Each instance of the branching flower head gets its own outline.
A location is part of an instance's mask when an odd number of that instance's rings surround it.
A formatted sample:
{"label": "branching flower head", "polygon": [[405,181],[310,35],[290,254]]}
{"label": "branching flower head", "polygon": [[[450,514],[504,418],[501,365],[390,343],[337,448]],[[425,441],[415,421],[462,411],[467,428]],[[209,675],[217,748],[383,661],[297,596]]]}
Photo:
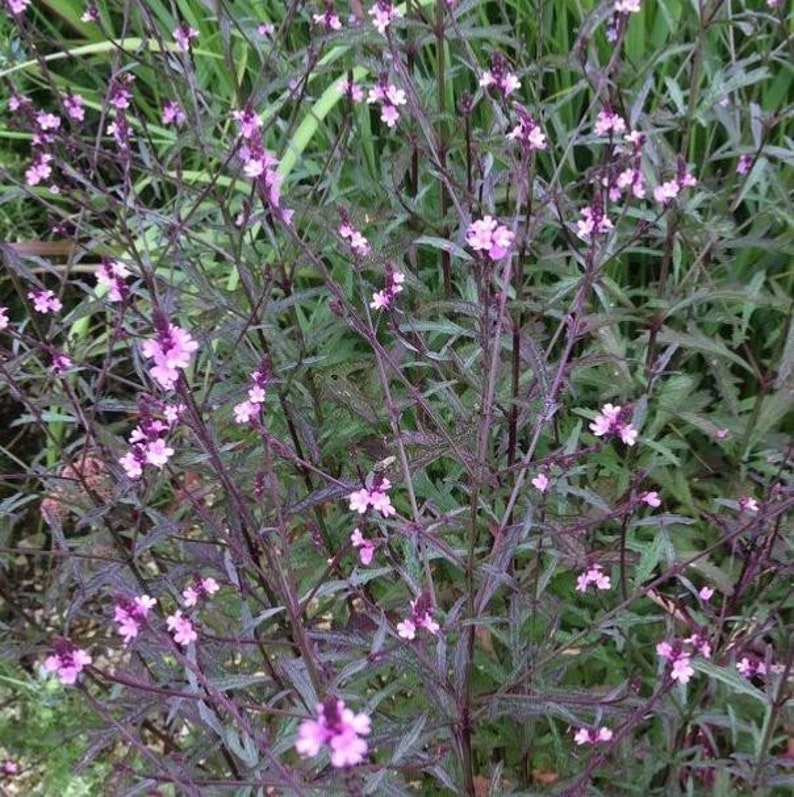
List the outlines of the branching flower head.
{"label": "branching flower head", "polygon": [[315,757],[326,745],[330,750],[331,762],[334,767],[339,768],[353,766],[364,760],[368,750],[367,741],[361,737],[369,735],[371,727],[370,718],[364,713],[354,714],[341,699],[329,698],[324,703],[317,706],[317,720],[306,719],[300,725],[295,746],[298,753],[303,757]]}
{"label": "branching flower head", "polygon": [[180,371],[189,367],[192,355],[198,348],[198,344],[187,331],[173,324],[169,324],[158,332],[156,338],[148,340],[143,343],[142,350],[144,356],[149,359],[153,359],[155,364],[149,371],[150,376],[165,390],[173,389]]}
{"label": "branching flower head", "polygon": [[630,414],[628,410],[608,403],[604,405],[594,421],[588,425],[595,436],[602,437],[613,435],[619,436],[623,443],[632,447],[636,442],[639,433],[630,421]]}
{"label": "branching flower head", "polygon": [[88,665],[92,663],[92,657],[84,650],[79,648],[67,639],[58,639],[53,643],[54,653],[45,659],[43,666],[47,672],[54,673],[59,681],[65,685],[71,685],[75,683],[80,672]]}

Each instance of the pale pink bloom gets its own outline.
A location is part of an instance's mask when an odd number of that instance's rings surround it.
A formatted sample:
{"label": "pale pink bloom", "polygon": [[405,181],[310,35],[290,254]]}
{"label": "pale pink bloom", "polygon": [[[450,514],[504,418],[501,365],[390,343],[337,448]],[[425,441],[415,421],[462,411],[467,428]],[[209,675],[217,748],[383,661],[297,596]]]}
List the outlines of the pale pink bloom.
{"label": "pale pink bloom", "polygon": [[63,100],[67,115],[71,119],[75,121],[83,121],[85,116],[84,101],[83,97],[78,94],[68,94]]}
{"label": "pale pink bloom", "polygon": [[143,470],[142,470],[145,459],[142,451],[140,454],[137,449],[133,449],[118,460],[124,469],[127,475],[131,479],[136,479],[141,477]]}
{"label": "pale pink bloom", "polygon": [[306,719],[300,725],[295,746],[298,753],[303,757],[315,757],[326,744],[330,748],[331,762],[334,767],[341,768],[355,765],[363,761],[368,749],[367,741],[359,737],[369,735],[371,727],[369,717],[363,713],[355,714],[345,706],[345,701],[329,698],[324,703],[317,706],[317,720]]}
{"label": "pale pink bloom", "polygon": [[25,172],[27,185],[32,187],[41,183],[50,178],[52,174],[52,167],[49,165],[53,159],[51,154],[46,153],[40,153],[34,162]]}
{"label": "pale pink bloom", "polygon": [[149,371],[150,376],[162,387],[167,390],[172,389],[178,377],[178,369],[185,369],[189,367],[192,354],[198,349],[198,343],[192,338],[188,332],[170,323],[166,331],[158,334],[157,338],[153,340],[148,340],[143,343],[142,350],[144,356],[150,359],[154,359],[155,365]]}
{"label": "pale pink bloom", "polygon": [[221,589],[215,579],[211,577],[204,578],[195,580],[194,584],[188,586],[182,591],[183,602],[186,607],[191,607],[196,605],[199,599],[206,597],[210,597]]}
{"label": "pale pink bloom", "polygon": [[640,496],[641,500],[649,506],[653,508],[657,508],[661,505],[661,501],[658,492],[654,491],[649,491],[644,493]]}
{"label": "pale pink bloom", "polygon": [[164,126],[170,125],[181,126],[186,122],[187,118],[185,113],[179,103],[173,100],[165,100],[163,107],[161,121]]}
{"label": "pale pink bloom", "polygon": [[618,0],[615,3],[614,9],[616,13],[621,14],[638,13],[640,10],[640,0]]}
{"label": "pale pink bloom", "polygon": [[638,431],[632,424],[628,423],[629,424],[620,424],[618,427],[618,433],[623,443],[628,446],[634,446],[638,437]]}
{"label": "pale pink bloom", "polygon": [[373,509],[380,512],[385,517],[389,517],[396,514],[396,510],[391,503],[390,497],[385,492],[379,491],[371,491],[369,498],[370,503]]}
{"label": "pale pink bloom", "polygon": [[743,496],[738,499],[739,508],[743,511],[750,513],[757,513],[759,510],[759,505],[757,500],[751,496]]}
{"label": "pale pink bloom", "polygon": [[46,289],[39,291],[32,291],[28,293],[28,298],[32,300],[34,304],[34,309],[38,312],[45,314],[52,312],[59,312],[62,308],[62,304],[59,298],[55,296],[51,290]]}
{"label": "pale pink bloom", "polygon": [[364,99],[364,92],[362,87],[358,84],[347,79],[345,79],[340,85],[342,92],[346,96],[352,101],[356,103],[362,102]]}
{"label": "pale pink bloom", "polygon": [[155,466],[161,469],[167,462],[174,453],[174,449],[167,446],[165,440],[158,438],[148,443],[145,455],[146,462]]}
{"label": "pale pink bloom", "polygon": [[382,290],[373,294],[373,299],[369,306],[374,309],[387,309],[392,305],[393,301],[397,294],[403,291],[402,283],[404,282],[405,276],[402,272],[396,271],[389,265],[387,268],[387,282],[386,287]]}
{"label": "pale pink bloom", "polygon": [[504,58],[498,53],[493,56],[491,69],[483,71],[479,79],[479,85],[483,88],[496,87],[504,97],[521,87],[521,83],[516,75],[510,72],[505,69],[506,64]]}
{"label": "pale pink bloom", "polygon": [[548,488],[550,482],[546,474],[540,473],[531,480],[532,485],[542,493],[544,493]]}
{"label": "pale pink bloom", "polygon": [[605,109],[598,113],[594,129],[597,136],[612,135],[620,135],[626,132],[626,124],[622,117],[610,109]]}
{"label": "pale pink bloom", "polygon": [[715,591],[712,587],[705,586],[699,591],[698,595],[699,599],[704,602],[708,602],[714,594]]}
{"label": "pale pink bloom", "polygon": [[673,658],[673,649],[669,642],[664,641],[657,644],[656,649],[657,655],[665,659],[670,660]]}
{"label": "pale pink bloom", "polygon": [[614,735],[612,730],[605,726],[598,729],[592,729],[580,728],[574,734],[574,740],[577,745],[594,745],[601,742],[607,742],[611,740]]}
{"label": "pale pink bloom", "polygon": [[58,680],[65,685],[71,685],[75,683],[80,672],[88,665],[92,663],[92,657],[85,651],[77,647],[72,643],[66,640],[58,640],[54,643],[55,653],[44,660],[43,667],[48,672],[55,673]]}
{"label": "pale pink bloom", "polygon": [[348,496],[350,503],[350,510],[355,511],[361,514],[365,513],[369,506],[370,498],[369,489],[363,488],[360,490],[356,491]]}
{"label": "pale pink bloom", "polygon": [[9,759],[4,761],[0,767],[0,773],[4,775],[11,776],[18,774],[20,770],[19,764],[15,761]]}
{"label": "pale pink bloom", "polygon": [[604,234],[612,230],[614,226],[610,219],[607,218],[599,208],[587,206],[580,211],[582,218],[577,221],[577,236],[583,239],[588,239],[592,237],[594,233],[599,234]]}
{"label": "pale pink bloom", "polygon": [[9,323],[8,312],[8,308],[4,307],[0,307],[0,331],[7,329]]}
{"label": "pale pink bloom", "polygon": [[694,674],[694,669],[691,665],[689,655],[681,654],[672,661],[671,678],[678,681],[681,684],[686,684]]}
{"label": "pale pink bloom", "polygon": [[547,149],[546,137],[537,123],[531,115],[519,105],[515,102],[514,107],[516,108],[519,118],[519,124],[506,134],[507,139],[513,141],[518,140],[528,151],[543,150]]}
{"label": "pale pink bloom", "polygon": [[314,24],[324,26],[326,29],[336,31],[341,30],[342,26],[340,18],[333,10],[332,4],[328,2],[325,12],[321,14],[313,14],[312,19]]}
{"label": "pale pink bloom", "polygon": [[51,366],[53,372],[57,375],[61,374],[72,367],[73,363],[70,357],[66,354],[60,352],[53,354]]}
{"label": "pale pink bloom", "polygon": [[182,24],[173,31],[172,35],[176,42],[179,50],[186,53],[190,48],[191,41],[199,36],[199,32],[195,29],[190,27],[186,24]]}
{"label": "pale pink bloom", "polygon": [[166,623],[168,630],[172,632],[174,640],[176,643],[184,646],[197,640],[197,635],[193,626],[189,618],[182,616],[181,610],[178,610],[174,613],[166,618]]}
{"label": "pale pink bloom", "polygon": [[232,116],[238,124],[238,129],[241,136],[247,140],[252,138],[262,125],[261,117],[250,109],[233,111]]}
{"label": "pale pink bloom", "polygon": [[275,31],[275,25],[268,23],[261,23],[257,28],[257,33],[261,36],[265,37],[272,36]]}
{"label": "pale pink bloom", "polygon": [[107,289],[107,301],[114,302],[122,301],[127,289],[125,279],[130,273],[126,267],[119,261],[105,261],[101,263],[96,272],[97,284]]}
{"label": "pale pink bloom", "polygon": [[473,221],[467,228],[466,243],[476,251],[486,251],[490,259],[495,261],[503,258],[509,254],[514,240],[514,234],[506,226],[500,225],[491,215],[487,215],[481,219]]}
{"label": "pale pink bloom", "polygon": [[234,413],[235,422],[239,424],[245,424],[250,422],[253,418],[257,416],[261,409],[261,405],[248,400],[242,402],[235,405],[233,409]]}
{"label": "pale pink bloom", "polygon": [[362,234],[347,221],[343,221],[339,228],[339,233],[342,238],[347,240],[352,250],[359,256],[364,257],[368,255],[371,249],[369,242]]}
{"label": "pale pink bloom", "polygon": [[135,597],[131,602],[125,599],[114,606],[114,621],[119,624],[119,633],[127,644],[137,636],[150,609],[156,605],[156,600],[146,594]]}
{"label": "pale pink bloom", "polygon": [[350,537],[353,547],[358,549],[360,561],[364,565],[370,565],[373,559],[375,550],[375,544],[370,540],[364,537],[359,528],[355,528]]}
{"label": "pale pink bloom", "polygon": [[621,412],[621,406],[613,406],[610,402],[602,406],[601,412],[589,426],[595,436],[600,437],[610,433],[616,424]]}
{"label": "pale pink bloom", "polygon": [[380,118],[388,127],[393,128],[396,124],[400,117],[399,111],[393,106],[384,104],[381,110],[381,114]]}
{"label": "pale pink bloom", "polygon": [[409,617],[396,625],[398,636],[407,640],[411,640],[415,639],[416,633],[416,626]]}
{"label": "pale pink bloom", "polygon": [[260,404],[264,403],[266,397],[266,393],[264,387],[259,385],[256,385],[248,390],[248,397],[251,402],[255,404]]}
{"label": "pale pink bloom", "polygon": [[23,13],[27,8],[30,4],[31,0],[7,0],[8,8],[12,15],[19,15]]}
{"label": "pale pink bloom", "polygon": [[586,571],[578,576],[576,591],[585,592],[590,584],[595,584],[596,590],[606,590],[611,589],[611,578],[604,573],[600,565],[597,564],[592,566]]}
{"label": "pale pink bloom", "polygon": [[663,204],[667,204],[678,196],[680,192],[680,187],[677,180],[673,180],[662,183],[654,188],[653,195],[655,201]]}
{"label": "pale pink bloom", "polygon": [[690,645],[706,659],[710,659],[712,652],[711,646],[708,639],[697,632],[684,640],[686,644]]}
{"label": "pale pink bloom", "polygon": [[730,435],[730,431],[726,428],[722,428],[724,429],[719,429],[715,431],[714,435],[716,439],[721,440],[726,440]]}
{"label": "pale pink bloom", "polygon": [[36,115],[36,124],[39,129],[43,131],[58,130],[61,125],[61,119],[58,115],[43,111],[39,111]]}
{"label": "pale pink bloom", "polygon": [[95,23],[99,20],[99,10],[97,6],[91,3],[85,10],[81,17],[81,21],[88,24]]}
{"label": "pale pink bloom", "polygon": [[381,35],[385,36],[387,27],[395,20],[403,16],[402,11],[395,7],[389,2],[382,0],[378,0],[373,7],[369,9],[368,13],[373,19],[373,25]]}

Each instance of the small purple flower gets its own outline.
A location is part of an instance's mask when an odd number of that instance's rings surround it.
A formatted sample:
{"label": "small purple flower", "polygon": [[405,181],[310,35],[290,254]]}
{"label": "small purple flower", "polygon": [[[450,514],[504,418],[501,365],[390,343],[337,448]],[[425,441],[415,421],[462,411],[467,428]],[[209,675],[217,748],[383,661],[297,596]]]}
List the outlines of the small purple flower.
{"label": "small purple flower", "polygon": [[339,768],[353,766],[364,760],[368,750],[367,741],[361,737],[369,735],[371,727],[370,718],[364,713],[355,714],[345,706],[344,701],[329,697],[324,704],[317,705],[317,720],[306,719],[300,725],[295,746],[298,753],[303,757],[315,757],[325,745],[330,748],[331,762],[334,767]]}
{"label": "small purple flower", "polygon": [[43,667],[48,672],[55,673],[58,680],[65,685],[71,685],[75,683],[80,672],[88,665],[92,663],[92,657],[84,650],[79,648],[67,639],[60,639],[53,642],[54,654],[45,659]]}

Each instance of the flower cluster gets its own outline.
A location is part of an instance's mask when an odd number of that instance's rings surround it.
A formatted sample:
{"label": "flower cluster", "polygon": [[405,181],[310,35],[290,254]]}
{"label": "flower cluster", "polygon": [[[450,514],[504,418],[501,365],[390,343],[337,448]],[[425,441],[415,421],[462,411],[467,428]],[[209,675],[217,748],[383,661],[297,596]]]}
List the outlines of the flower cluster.
{"label": "flower cluster", "polygon": [[331,31],[337,31],[341,30],[342,26],[341,20],[334,10],[333,4],[333,0],[326,0],[324,13],[320,14],[313,14],[312,18],[314,25],[322,26]]}
{"label": "flower cluster", "polygon": [[492,261],[498,261],[509,255],[514,241],[514,234],[505,226],[499,224],[491,215],[487,215],[481,219],[474,221],[468,226],[466,234],[466,243],[476,251],[485,251]]}
{"label": "flower cluster", "polygon": [[364,537],[359,528],[357,526],[351,534],[350,539],[354,548],[358,550],[360,560],[363,565],[370,565],[373,559],[376,547],[373,541]]}
{"label": "flower cluster", "polygon": [[28,298],[33,301],[34,309],[38,312],[44,314],[59,312],[62,308],[62,303],[60,299],[54,295],[52,290],[47,289],[38,291],[32,291],[27,294]]}
{"label": "flower cluster", "polygon": [[253,180],[272,209],[280,211],[279,216],[286,223],[290,223],[292,211],[280,209],[281,203],[280,188],[282,177],[277,171],[278,159],[266,150],[260,132],[262,124],[260,117],[250,108],[235,111],[232,115],[238,125],[239,134],[243,140],[238,150],[238,155],[243,165],[243,171],[246,176]]}
{"label": "flower cluster", "polygon": [[415,638],[417,629],[423,628],[433,635],[437,634],[440,629],[439,625],[433,618],[433,609],[429,595],[423,592],[417,599],[410,602],[411,608],[411,615],[397,625],[397,632],[400,637],[407,640],[412,640]]}
{"label": "flower cluster", "polygon": [[694,177],[687,169],[685,163],[681,160],[678,167],[678,172],[675,178],[672,180],[664,182],[654,188],[653,195],[655,201],[660,203],[664,206],[669,205],[679,194],[683,189],[695,186],[698,182]]}
{"label": "flower cluster", "polygon": [[521,86],[520,81],[515,74],[507,71],[504,57],[500,53],[496,52],[492,55],[491,70],[485,70],[481,75],[479,81],[479,85],[483,88],[495,87],[504,97],[506,97]]}
{"label": "flower cluster", "polygon": [[200,599],[208,598],[218,592],[220,588],[216,580],[211,577],[201,577],[196,575],[193,582],[184,589],[182,593],[184,605],[187,607],[192,607],[196,605]]}
{"label": "flower cluster", "polygon": [[75,683],[80,672],[88,665],[92,663],[92,657],[84,650],[79,648],[67,639],[58,639],[53,643],[54,653],[45,659],[43,666],[46,671],[55,674],[60,683],[67,685],[71,685]]}
{"label": "flower cluster", "polygon": [[340,236],[347,241],[352,251],[359,257],[365,257],[370,253],[371,249],[370,245],[367,239],[359,230],[354,227],[345,213],[340,211],[342,218],[341,224],[338,230]]}
{"label": "flower cluster", "polygon": [[153,417],[152,410],[144,400],[141,405],[141,422],[133,431],[129,437],[130,451],[118,460],[129,478],[134,479],[140,478],[143,472],[143,467],[148,464],[162,469],[174,453],[174,449],[168,446],[164,435],[172,431],[178,420],[182,410],[181,406],[172,407],[164,404],[162,408],[165,421]]}
{"label": "flower cluster", "polygon": [[598,113],[594,129],[595,134],[599,136],[614,136],[623,134],[626,130],[626,124],[623,118],[612,110],[607,108]]}
{"label": "flower cluster", "polygon": [[235,405],[234,410],[235,422],[239,424],[248,423],[258,415],[265,401],[267,388],[269,381],[269,367],[267,362],[263,360],[258,369],[251,373],[252,386],[247,391],[248,398],[244,401]]}
{"label": "flower cluster", "polygon": [[625,445],[633,446],[636,442],[639,433],[630,421],[630,415],[628,408],[624,410],[621,406],[614,406],[609,403],[603,406],[593,422],[588,425],[595,436],[602,437],[617,434]]}
{"label": "flower cluster", "polygon": [[577,577],[577,583],[576,590],[580,592],[586,592],[589,585],[594,583],[597,590],[606,590],[610,589],[612,585],[610,576],[604,574],[600,565],[596,564],[591,566]]}
{"label": "flower cluster", "polygon": [[670,663],[670,675],[671,679],[681,684],[687,684],[695,672],[691,664],[692,657],[697,651],[708,660],[711,656],[711,646],[707,639],[698,634],[694,634],[686,639],[674,640],[672,644],[664,641],[656,645],[656,651],[659,656]]}
{"label": "flower cluster", "polygon": [[136,597],[131,600],[124,598],[119,599],[114,607],[114,621],[119,624],[118,632],[123,637],[125,645],[137,636],[149,612],[156,604],[156,599],[144,594]]}
{"label": "flower cluster", "polygon": [[587,206],[580,211],[582,217],[577,223],[577,236],[585,240],[593,239],[593,235],[604,234],[612,230],[614,226],[610,219],[606,216],[603,209],[599,203],[595,203],[591,206]]}
{"label": "flower cluster", "polygon": [[744,656],[737,662],[736,667],[739,674],[748,679],[765,676],[771,673],[781,673],[785,668],[780,664],[770,664],[769,666],[760,658],[751,658]]}
{"label": "flower cluster", "polygon": [[391,486],[391,481],[377,473],[373,479],[372,486],[363,488],[350,494],[348,498],[351,510],[363,515],[370,506],[375,510],[380,512],[385,517],[394,516],[396,512],[387,493]]}
{"label": "flower cluster", "polygon": [[181,610],[177,610],[166,618],[166,626],[171,633],[175,642],[180,645],[185,646],[197,640],[197,634],[193,625],[190,619],[182,615]]}
{"label": "flower cluster", "polygon": [[130,275],[129,270],[120,261],[103,260],[96,272],[97,284],[106,289],[106,297],[109,302],[120,302],[126,297],[128,290],[128,286],[124,280]]}
{"label": "flower cluster", "polygon": [[189,367],[192,354],[198,349],[198,343],[194,341],[189,333],[181,328],[172,324],[160,328],[156,338],[145,341],[142,347],[142,354],[149,359],[153,359],[155,364],[147,373],[165,390],[172,390],[179,376],[179,370],[184,370]]}
{"label": "flower cluster", "polygon": [[391,264],[388,264],[386,270],[386,286],[380,291],[373,294],[373,299],[369,306],[374,309],[389,309],[397,294],[402,292],[403,288],[402,284],[405,279],[405,275],[401,272],[395,270]]}
{"label": "flower cluster", "polygon": [[386,0],[377,0],[375,4],[369,9],[368,14],[372,17],[373,25],[381,35],[386,36],[386,30],[393,21],[403,16],[402,11]]}
{"label": "flower cluster", "polygon": [[178,48],[181,52],[186,53],[190,50],[191,41],[199,36],[199,32],[185,23],[183,23],[172,32],[172,36],[176,42]]}
{"label": "flower cluster", "polygon": [[298,753],[303,757],[315,757],[325,745],[329,747],[332,765],[337,768],[353,766],[361,762],[367,754],[368,746],[366,740],[360,737],[368,735],[371,727],[370,718],[364,713],[354,714],[341,699],[329,698],[324,703],[317,706],[317,720],[305,719],[299,727],[298,736],[295,746]]}
{"label": "flower cluster", "polygon": [[528,111],[515,102],[514,106],[519,118],[519,123],[511,131],[506,134],[506,138],[511,141],[518,141],[527,152],[543,150],[547,149],[546,137],[538,124]]}
{"label": "flower cluster", "polygon": [[8,8],[12,15],[19,15],[23,13],[27,8],[30,4],[31,0],[7,0],[7,4]]}
{"label": "flower cluster", "polygon": [[580,728],[574,734],[574,740],[577,745],[594,745],[598,743],[609,742],[613,737],[613,731],[605,726],[595,729]]}
{"label": "flower cluster", "polygon": [[377,84],[368,91],[367,104],[381,103],[380,120],[393,129],[400,117],[398,107],[406,104],[406,95],[404,90],[398,88],[393,84],[389,82],[387,75],[381,75]]}
{"label": "flower cluster", "polygon": [[64,352],[56,351],[51,354],[51,359],[50,368],[53,374],[59,376],[68,370],[73,366],[73,362],[70,356]]}
{"label": "flower cluster", "polygon": [[187,120],[185,112],[177,101],[168,99],[164,103],[161,118],[162,124],[165,126],[173,125],[178,127],[184,124]]}

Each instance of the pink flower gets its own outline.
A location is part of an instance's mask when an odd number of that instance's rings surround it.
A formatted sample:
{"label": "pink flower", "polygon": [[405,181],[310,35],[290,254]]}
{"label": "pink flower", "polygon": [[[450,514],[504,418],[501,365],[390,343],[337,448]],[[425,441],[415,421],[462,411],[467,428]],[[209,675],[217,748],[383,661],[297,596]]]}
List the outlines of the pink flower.
{"label": "pink flower", "polygon": [[397,294],[403,291],[402,283],[405,281],[405,275],[399,271],[395,271],[391,265],[387,265],[386,281],[386,287],[382,290],[373,294],[373,299],[369,306],[374,309],[386,309],[390,308]]}
{"label": "pink flower", "polygon": [[144,356],[155,361],[155,365],[149,371],[150,376],[162,387],[167,390],[172,389],[178,377],[178,369],[185,369],[189,366],[192,353],[198,349],[198,343],[192,339],[189,333],[173,324],[169,324],[166,330],[158,334],[157,339],[145,341],[142,347],[142,351]]}
{"label": "pink flower", "polygon": [[628,414],[621,406],[614,406],[610,403],[603,405],[601,410],[589,427],[595,436],[600,437],[616,433],[626,445],[632,446],[637,442],[638,430],[627,420]]}
{"label": "pink flower", "polygon": [[148,463],[162,469],[167,462],[174,453],[174,449],[167,446],[164,439],[159,438],[150,442],[146,445],[145,460]]}
{"label": "pink flower", "polygon": [[313,14],[312,19],[314,24],[323,26],[328,30],[338,31],[342,29],[342,24],[338,15],[334,12],[332,0],[326,0],[326,7],[324,13],[320,14]]}
{"label": "pink flower", "polygon": [[671,666],[671,679],[677,681],[681,684],[686,684],[694,674],[694,669],[691,665],[691,654],[684,649],[684,644],[690,644],[692,637],[684,642],[678,641],[673,645],[665,641],[657,644],[656,649],[657,655],[669,662]]}
{"label": "pink flower", "polygon": [[339,234],[343,239],[347,240],[353,252],[361,257],[367,256],[370,252],[370,245],[368,241],[357,229],[353,227],[347,219],[343,217],[343,221],[338,230]]}
{"label": "pink flower", "polygon": [[482,72],[479,81],[479,85],[483,88],[496,87],[505,98],[514,91],[520,88],[521,84],[516,75],[508,71],[506,62],[504,58],[500,53],[497,52],[492,55],[491,64],[491,69]]}
{"label": "pink flower", "polygon": [[196,30],[183,23],[171,33],[175,40],[180,51],[185,53],[189,51],[191,41],[199,36],[199,32]]}
{"label": "pink flower", "polygon": [[208,598],[217,592],[220,588],[214,578],[210,577],[201,578],[196,577],[193,584],[186,587],[182,592],[183,602],[186,607],[191,607],[196,605],[201,598]]}
{"label": "pink flower", "polygon": [[415,639],[417,629],[423,628],[429,633],[433,635],[437,634],[440,629],[439,624],[433,619],[433,609],[430,596],[427,592],[422,592],[417,599],[410,602],[411,608],[411,614],[403,621],[396,626],[398,635],[402,638],[409,640]]}
{"label": "pink flower", "polygon": [[247,400],[235,405],[233,409],[234,413],[235,422],[239,424],[245,424],[251,421],[251,419],[257,416],[260,410],[260,405],[249,400]]}
{"label": "pink flower", "polygon": [[355,528],[350,537],[351,542],[354,548],[358,549],[360,560],[363,565],[370,565],[373,559],[375,550],[375,544],[370,540],[364,537],[359,528]]}
{"label": "pink flower", "polygon": [[354,103],[358,103],[364,101],[364,92],[362,87],[349,79],[345,79],[340,85],[342,93]]}
{"label": "pink flower", "polygon": [[407,104],[405,91],[397,88],[394,84],[390,84],[386,75],[382,75],[377,85],[368,91],[367,104],[382,103],[381,115],[381,119],[388,127],[393,128],[400,117],[397,107]]}
{"label": "pink flower", "polygon": [[156,605],[156,600],[148,595],[136,596],[131,602],[123,598],[114,608],[114,621],[119,624],[118,632],[127,644],[137,636],[150,609]]}
{"label": "pink flower", "polygon": [[537,123],[531,115],[517,103],[513,103],[519,117],[519,124],[505,135],[508,140],[520,142],[528,152],[534,151],[538,151],[547,149],[546,137]]}
{"label": "pink flower", "polygon": [[71,119],[75,121],[83,121],[85,117],[84,98],[78,94],[68,94],[63,100],[67,115]]}
{"label": "pink flower", "polygon": [[638,13],[640,10],[640,0],[616,0],[614,7],[615,13],[621,14]]}
{"label": "pink flower", "polygon": [[580,592],[586,592],[587,588],[590,584],[595,584],[597,590],[607,590],[611,588],[611,579],[609,575],[604,574],[600,565],[596,564],[591,566],[588,570],[581,574],[577,578],[577,585],[576,590]]}
{"label": "pink flower", "polygon": [[330,749],[332,765],[337,768],[353,766],[364,760],[368,750],[367,742],[361,737],[370,734],[371,725],[369,717],[364,713],[355,714],[345,706],[344,701],[328,697],[324,704],[317,705],[317,720],[306,719],[300,725],[295,746],[298,753],[303,757],[315,757],[326,744]]}
{"label": "pink flower", "polygon": [[393,516],[396,512],[386,491],[392,486],[388,479],[377,476],[372,488],[363,488],[350,494],[348,497],[351,511],[355,511],[362,514],[371,506],[385,517]]}
{"label": "pink flower", "polygon": [[33,187],[48,179],[52,173],[52,167],[49,165],[52,160],[52,155],[45,153],[40,153],[31,166],[25,172],[27,185]]}
{"label": "pink flower", "polygon": [[626,125],[623,118],[610,109],[605,109],[600,112],[597,117],[594,129],[597,136],[613,135],[619,135],[625,133],[626,129]]}
{"label": "pink flower", "polygon": [[7,0],[8,8],[12,15],[19,15],[23,13],[27,8],[30,4],[31,0]]}
{"label": "pink flower", "polygon": [[380,34],[386,36],[386,30],[393,21],[403,16],[402,11],[395,7],[389,2],[385,0],[377,0],[374,6],[369,9],[368,13],[373,19],[373,24]]}
{"label": "pink flower", "polygon": [[712,587],[705,586],[699,591],[698,595],[699,599],[704,602],[708,602],[714,594],[715,591]]}
{"label": "pink flower", "polygon": [[548,488],[550,482],[545,473],[540,473],[531,480],[532,485],[542,493],[544,493]]}
{"label": "pink flower", "polygon": [[81,17],[81,21],[87,24],[94,23],[98,22],[99,18],[99,11],[96,5],[91,4],[85,10]]}
{"label": "pink flower", "polygon": [[601,209],[595,206],[590,206],[583,208],[580,212],[582,218],[577,221],[577,236],[586,240],[592,238],[594,234],[604,234],[613,229],[614,225],[603,213]]}
{"label": "pink flower", "polygon": [[574,734],[574,740],[577,745],[594,745],[598,743],[610,741],[614,735],[612,730],[605,726],[598,729],[592,729],[580,728]]}
{"label": "pink flower", "polygon": [[92,663],[92,657],[85,651],[77,647],[68,640],[56,640],[54,644],[55,653],[44,660],[44,669],[48,672],[55,673],[58,680],[65,685],[71,685],[75,683],[79,674],[87,665]]}
{"label": "pink flower", "polygon": [[107,290],[106,299],[111,302],[121,302],[127,293],[127,285],[124,281],[130,274],[129,270],[119,261],[104,260],[96,270],[97,284]]}
{"label": "pink flower", "polygon": [[183,125],[186,121],[186,116],[180,104],[173,100],[165,100],[163,107],[161,121],[164,126],[172,125],[179,126]]}
{"label": "pink flower", "polygon": [[509,254],[514,240],[514,235],[506,226],[500,225],[491,215],[486,215],[482,219],[473,221],[468,227],[466,234],[466,241],[469,246],[476,251],[486,251],[490,259],[494,261],[500,260]]}
{"label": "pink flower", "polygon": [[409,641],[415,639],[416,633],[416,626],[409,617],[396,625],[398,636]]}
{"label": "pink flower", "polygon": [[759,510],[759,505],[757,500],[751,496],[743,496],[738,499],[738,503],[740,510],[749,513],[757,513]]}
{"label": "pink flower", "polygon": [[52,356],[51,369],[55,375],[60,375],[72,367],[73,363],[70,357],[66,353],[58,352]]}
{"label": "pink flower", "polygon": [[52,312],[59,312],[62,308],[62,304],[59,298],[55,296],[51,290],[43,290],[39,291],[32,291],[27,294],[29,299],[33,301],[34,305],[34,309],[38,312],[45,314]]}
{"label": "pink flower", "polygon": [[145,453],[134,448],[118,460],[124,469],[127,475],[131,479],[135,479],[140,478],[143,472],[143,465],[145,462]]}
{"label": "pink flower", "polygon": [[649,491],[644,493],[640,496],[641,500],[649,506],[653,508],[657,508],[661,505],[661,501],[658,492],[654,491]]}
{"label": "pink flower", "polygon": [[247,140],[252,138],[262,125],[261,117],[250,108],[243,110],[233,111],[232,116],[238,124],[238,129],[241,136]]}
{"label": "pink flower", "polygon": [[197,640],[197,635],[190,619],[182,616],[181,610],[178,610],[174,613],[166,618],[166,623],[168,630],[172,632],[175,643],[185,646]]}
{"label": "pink flower", "polygon": [[8,308],[4,307],[0,307],[0,331],[7,329],[9,323],[8,312]]}

